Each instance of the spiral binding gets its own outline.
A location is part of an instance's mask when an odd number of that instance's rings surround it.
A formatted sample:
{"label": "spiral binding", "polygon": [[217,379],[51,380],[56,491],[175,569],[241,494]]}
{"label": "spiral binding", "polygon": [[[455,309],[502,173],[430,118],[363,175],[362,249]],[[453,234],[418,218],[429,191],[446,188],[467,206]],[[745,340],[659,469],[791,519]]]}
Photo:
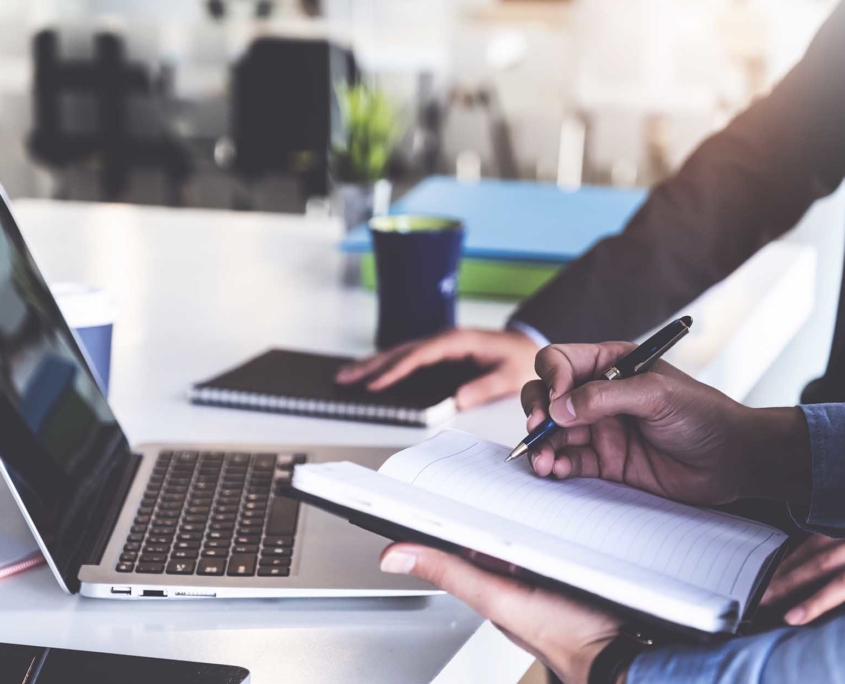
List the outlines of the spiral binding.
{"label": "spiral binding", "polygon": [[194,403],[299,415],[327,417],[372,422],[390,422],[409,425],[426,425],[426,410],[411,409],[404,407],[393,407],[382,405],[329,401],[310,398],[290,397],[206,387],[202,388],[194,387],[189,390],[189,399]]}

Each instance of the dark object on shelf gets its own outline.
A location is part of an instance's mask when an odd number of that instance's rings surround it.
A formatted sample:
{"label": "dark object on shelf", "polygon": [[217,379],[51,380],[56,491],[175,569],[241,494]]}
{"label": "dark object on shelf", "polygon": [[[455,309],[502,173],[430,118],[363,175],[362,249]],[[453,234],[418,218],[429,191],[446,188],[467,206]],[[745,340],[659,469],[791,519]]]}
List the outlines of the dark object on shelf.
{"label": "dark object on shelf", "polygon": [[[161,169],[167,177],[171,203],[179,205],[181,189],[191,172],[188,152],[171,134],[157,131],[149,135],[139,135],[130,130],[129,98],[136,98],[139,94],[151,96],[153,85],[145,67],[127,62],[123,39],[112,34],[98,34],[95,38],[95,55],[93,60],[60,60],[58,53],[58,37],[55,31],[45,30],[36,35],[33,42],[35,68],[34,85],[34,128],[29,139],[29,149],[37,160],[53,168],[62,170],[77,165],[88,164],[99,170],[101,191],[105,200],[118,200],[127,187],[130,172],[137,168]],[[69,97],[88,97],[94,104],[92,112],[77,112],[77,120],[71,120],[74,113],[64,106]]]}
{"label": "dark object on shelf", "polygon": [[[248,186],[269,175],[293,176],[300,180],[303,198],[328,195],[329,153],[332,139],[341,135],[341,122],[334,87],[339,82],[355,83],[358,79],[358,70],[351,52],[324,40],[308,40],[263,38],[255,41],[233,69],[231,111],[232,128],[230,138],[218,144],[218,161],[236,173]],[[251,208],[248,198],[240,208]]]}

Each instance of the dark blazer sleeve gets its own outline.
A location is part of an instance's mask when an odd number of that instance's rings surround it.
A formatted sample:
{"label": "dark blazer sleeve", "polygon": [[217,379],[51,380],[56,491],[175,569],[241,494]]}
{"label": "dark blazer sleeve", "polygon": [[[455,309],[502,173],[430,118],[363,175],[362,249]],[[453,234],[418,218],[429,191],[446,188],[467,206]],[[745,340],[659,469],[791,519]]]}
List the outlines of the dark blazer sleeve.
{"label": "dark blazer sleeve", "polygon": [[690,157],[675,176],[654,189],[649,198],[620,235],[602,241],[582,257],[564,268],[558,276],[519,307],[512,319],[531,326],[553,342],[595,342],[614,339],[632,339],[653,328],[738,267],[756,251],[794,226],[814,201],[835,191],[845,175],[845,4],[840,4],[819,32],[805,56],[767,97],[758,101],[721,131],[705,141]]}

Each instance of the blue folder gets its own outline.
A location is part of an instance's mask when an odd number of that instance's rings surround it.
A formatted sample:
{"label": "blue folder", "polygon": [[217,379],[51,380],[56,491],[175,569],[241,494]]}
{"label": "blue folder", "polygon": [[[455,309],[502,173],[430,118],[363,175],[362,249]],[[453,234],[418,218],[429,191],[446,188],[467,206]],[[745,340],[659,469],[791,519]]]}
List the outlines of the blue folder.
{"label": "blue folder", "polygon": [[[628,190],[591,186],[572,191],[563,190],[552,184],[520,181],[489,180],[467,183],[448,177],[430,177],[419,184],[390,208],[392,214],[431,214],[455,217],[464,221],[467,230],[462,256],[473,259],[563,263],[578,257],[603,238],[619,233],[646,198],[648,191],[641,189]],[[370,238],[366,225],[353,230],[340,245],[345,252],[362,253],[372,251]]]}

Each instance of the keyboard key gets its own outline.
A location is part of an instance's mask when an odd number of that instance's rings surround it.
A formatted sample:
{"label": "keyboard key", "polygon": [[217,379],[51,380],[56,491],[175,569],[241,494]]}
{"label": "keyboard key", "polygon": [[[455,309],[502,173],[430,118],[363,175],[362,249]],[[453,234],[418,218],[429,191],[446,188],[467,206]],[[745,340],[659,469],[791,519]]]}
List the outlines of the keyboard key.
{"label": "keyboard key", "polygon": [[195,523],[184,523],[180,528],[180,533],[201,533],[205,531],[205,526],[201,524]]}
{"label": "keyboard key", "polygon": [[265,517],[266,511],[263,509],[259,510],[245,510],[242,514],[242,518],[247,519],[263,519]]}
{"label": "keyboard key", "polygon": [[150,534],[153,535],[167,536],[171,538],[174,534],[176,530],[175,526],[155,526],[150,529]]}
{"label": "keyboard key", "polygon": [[270,558],[262,557],[259,562],[259,565],[265,567],[286,567],[290,566],[291,562],[291,558]]}
{"label": "keyboard key", "polygon": [[178,535],[177,538],[180,541],[200,541],[202,538],[202,533],[196,532],[183,532]]}
{"label": "keyboard key", "polygon": [[249,454],[244,454],[238,453],[229,455],[224,459],[227,465],[241,466],[245,466],[249,465],[251,458]]}
{"label": "keyboard key", "polygon": [[147,529],[147,525],[133,525],[131,528],[131,533],[134,534],[141,534],[145,533]]}
{"label": "keyboard key", "polygon": [[293,536],[296,530],[298,511],[298,502],[292,499],[283,497],[275,497],[272,502],[270,513],[268,517],[266,532],[267,536]]}
{"label": "keyboard key", "polygon": [[212,530],[207,535],[207,539],[212,540],[227,540],[231,539],[232,535],[231,531],[222,531]]}
{"label": "keyboard key", "polygon": [[177,541],[174,545],[173,549],[180,550],[190,550],[199,549],[200,545],[200,541]]}
{"label": "keyboard key", "polygon": [[255,555],[238,554],[232,556],[229,561],[227,576],[251,576],[255,574],[257,560]]}
{"label": "keyboard key", "polygon": [[134,568],[134,564],[130,562],[119,562],[115,568],[117,572],[124,573],[131,573]]}
{"label": "keyboard key", "polygon": [[210,525],[209,529],[212,531],[223,531],[232,532],[235,526],[233,522],[225,522],[223,523],[215,522]]}
{"label": "keyboard key", "polygon": [[187,508],[187,513],[191,515],[207,515],[210,511],[210,506],[191,506]]}
{"label": "keyboard key", "polygon": [[176,550],[171,553],[172,558],[181,559],[196,559],[199,553],[198,550]]}
{"label": "keyboard key", "polygon": [[290,573],[290,567],[260,567],[258,570],[258,576],[263,577],[287,577]]}
{"label": "keyboard key", "polygon": [[259,502],[265,505],[269,497],[269,493],[266,494],[250,493],[246,496],[246,502]]}
{"label": "keyboard key", "polygon": [[228,498],[230,497],[240,499],[242,493],[241,489],[237,488],[224,488],[220,490],[219,495],[222,498]]}
{"label": "keyboard key", "polygon": [[279,472],[275,480],[275,484],[278,486],[287,487],[292,483],[292,471],[286,471],[282,472]]}
{"label": "keyboard key", "polygon": [[270,547],[264,547],[261,553],[262,557],[288,557],[292,555],[292,548]]}
{"label": "keyboard key", "polygon": [[189,575],[193,574],[195,566],[195,562],[191,560],[173,560],[168,563],[166,571],[167,574],[178,575]]}
{"label": "keyboard key", "polygon": [[259,519],[246,519],[239,521],[239,527],[247,529],[252,528],[259,530],[263,527],[264,522],[263,518]]}
{"label": "keyboard key", "polygon": [[169,545],[151,545],[147,544],[143,549],[143,553],[156,554],[166,554],[170,549]]}
{"label": "keyboard key", "polygon": [[281,454],[277,456],[277,467],[279,470],[292,468],[295,462],[294,455],[292,454]]}
{"label": "keyboard key", "polygon": [[120,561],[132,563],[136,560],[138,555],[137,552],[123,552],[120,556]]}
{"label": "keyboard key", "polygon": [[223,540],[216,539],[212,540],[207,540],[205,544],[205,548],[224,548],[228,549],[230,545],[230,540],[228,539]]}
{"label": "keyboard key", "polygon": [[308,456],[306,453],[299,452],[294,454],[294,460],[295,464],[303,464],[307,462]]}
{"label": "keyboard key", "polygon": [[150,536],[147,540],[147,544],[156,545],[169,545],[172,541],[172,537],[168,536]]}
{"label": "keyboard key", "polygon": [[197,569],[197,574],[202,575],[214,575],[218,576],[224,574],[226,566],[226,559],[216,558],[204,558],[199,561]]}
{"label": "keyboard key", "polygon": [[183,505],[182,501],[163,501],[159,506],[159,510],[164,511],[172,511],[177,512],[181,509]]}
{"label": "keyboard key", "polygon": [[124,552],[134,552],[140,550],[141,546],[140,542],[129,542],[124,545]]}
{"label": "keyboard key", "polygon": [[152,554],[144,553],[140,558],[140,563],[164,563],[167,559],[166,554]]}
{"label": "keyboard key", "polygon": [[253,470],[267,470],[271,471],[275,468],[276,462],[276,454],[255,454],[253,458]]}
{"label": "keyboard key", "polygon": [[127,540],[130,542],[138,542],[143,541],[143,539],[145,535],[141,533],[132,533],[128,535]]}
{"label": "keyboard key", "polygon": [[137,515],[152,515],[154,511],[154,507],[141,506],[137,511]]}
{"label": "keyboard key", "polygon": [[279,536],[269,536],[264,538],[263,542],[263,546],[268,547],[289,547],[293,545],[293,537],[287,536],[283,537]]}
{"label": "keyboard key", "polygon": [[232,548],[234,553],[239,554],[256,554],[260,548],[256,545],[237,545]]}
{"label": "keyboard key", "polygon": [[183,503],[185,499],[185,494],[165,494],[161,496],[161,501],[164,502]]}
{"label": "keyboard key", "polygon": [[248,511],[253,510],[259,510],[263,511],[266,510],[266,503],[249,501],[244,505],[244,510]]}
{"label": "keyboard key", "polygon": [[179,464],[192,464],[196,463],[199,458],[199,453],[194,451],[185,451],[174,454],[174,463]]}
{"label": "keyboard key", "polygon": [[215,514],[226,514],[237,513],[239,508],[237,505],[219,505],[215,507]]}
{"label": "keyboard key", "polygon": [[195,483],[193,487],[193,492],[200,492],[207,491],[212,492],[216,487],[216,482],[201,481]]}
{"label": "keyboard key", "polygon": [[136,570],[137,573],[150,574],[159,574],[163,573],[164,569],[164,563],[138,563]]}
{"label": "keyboard key", "polygon": [[207,520],[207,515],[199,514],[189,514],[184,517],[184,521],[187,523],[197,523],[204,524]]}
{"label": "keyboard key", "polygon": [[234,543],[240,545],[254,545],[260,543],[260,535],[238,535],[234,537]]}
{"label": "keyboard key", "polygon": [[229,556],[229,548],[207,548],[202,551],[203,558],[225,558]]}

